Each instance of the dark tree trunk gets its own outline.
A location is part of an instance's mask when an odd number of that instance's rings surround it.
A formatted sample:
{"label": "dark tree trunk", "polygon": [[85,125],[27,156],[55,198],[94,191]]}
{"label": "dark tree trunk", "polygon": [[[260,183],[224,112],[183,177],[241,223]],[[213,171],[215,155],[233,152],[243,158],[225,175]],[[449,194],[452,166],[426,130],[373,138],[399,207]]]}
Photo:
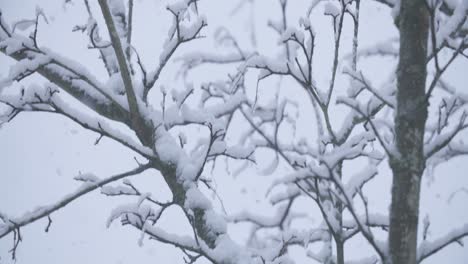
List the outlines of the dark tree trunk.
{"label": "dark tree trunk", "polygon": [[337,264],[343,264],[345,263],[344,256],[344,242],[340,240],[341,241],[336,241],[336,245],[337,259]]}
{"label": "dark tree trunk", "polygon": [[396,144],[397,154],[389,159],[393,173],[392,200],[390,211],[390,226],[389,235],[390,257],[393,264],[416,264],[417,251],[417,236],[421,177],[425,168],[425,161],[423,153],[423,142],[425,126],[427,115],[427,104],[425,92],[427,46],[429,16],[424,0],[401,0],[401,6],[399,18],[400,46],[400,52],[397,77],[397,107],[395,121]]}

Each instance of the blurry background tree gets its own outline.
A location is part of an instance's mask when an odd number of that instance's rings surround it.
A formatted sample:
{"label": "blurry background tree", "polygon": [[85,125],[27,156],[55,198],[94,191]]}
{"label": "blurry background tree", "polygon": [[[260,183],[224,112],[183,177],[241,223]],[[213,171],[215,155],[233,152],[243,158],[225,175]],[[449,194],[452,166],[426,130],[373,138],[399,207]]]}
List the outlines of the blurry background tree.
{"label": "blurry background tree", "polygon": [[[5,212],[6,204],[0,204],[0,233],[2,251],[21,261],[21,243],[28,234],[22,228],[37,221],[44,221],[47,233],[59,220],[52,222],[59,209],[97,189],[106,196],[123,198],[113,208],[107,221],[108,228],[116,219],[139,230],[139,246],[148,238],[175,247],[187,263],[289,263],[294,261],[316,263],[414,263],[422,261],[455,242],[461,244],[468,233],[468,219],[445,219],[444,232],[433,236],[433,219],[444,215],[443,209],[433,209],[423,218],[418,240],[420,186],[424,178],[438,186],[447,183],[435,179],[436,166],[468,153],[463,137],[466,126],[467,95],[460,91],[467,82],[462,70],[467,64],[468,5],[467,1],[329,1],[279,1],[275,4],[242,0],[227,8],[231,19],[243,21],[243,27],[220,16],[218,24],[207,26],[217,12],[216,3],[188,0],[158,4],[157,23],[167,22],[166,34],[154,34],[152,25],[135,10],[144,2],[111,0],[87,1],[63,2],[66,12],[80,12],[83,23],[74,26],[71,31],[85,35],[91,59],[74,50],[75,59],[69,59],[41,43],[41,30],[54,23],[40,2],[32,18],[10,22],[7,13],[1,12],[0,50],[11,59],[8,73],[2,78],[0,88],[1,120],[6,128],[25,113],[63,116],[97,135],[94,145],[101,145],[102,138],[109,138],[131,151],[126,153],[137,166],[105,177],[94,173],[79,173],[73,179],[84,182],[75,191],[64,195],[57,201],[18,216]],[[139,174],[161,175],[163,182],[136,184],[128,178]],[[466,186],[448,190],[449,200],[466,190]],[[99,163],[113,163],[115,153],[109,152]],[[2,176],[4,186],[15,181],[14,175]],[[183,235],[178,232],[180,222],[189,227]],[[374,12],[385,14],[381,19],[370,18]],[[157,49],[150,42],[155,39],[163,44]],[[391,169],[395,177],[390,197]],[[169,228],[163,227],[165,216],[170,222]],[[12,247],[3,250],[9,237]],[[51,40],[61,46],[66,40]],[[257,206],[250,203],[250,199],[257,199]]]}

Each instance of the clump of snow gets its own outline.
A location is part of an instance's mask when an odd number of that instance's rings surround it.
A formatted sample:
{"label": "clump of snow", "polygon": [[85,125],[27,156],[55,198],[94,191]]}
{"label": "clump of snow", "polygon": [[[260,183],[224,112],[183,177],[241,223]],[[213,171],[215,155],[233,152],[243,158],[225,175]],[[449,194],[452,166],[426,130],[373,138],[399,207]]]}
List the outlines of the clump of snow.
{"label": "clump of snow", "polygon": [[340,13],[340,11],[338,7],[330,1],[328,1],[325,6],[324,13],[324,14],[333,16],[334,17],[338,16]]}
{"label": "clump of snow", "polygon": [[225,219],[211,209],[206,211],[205,210],[204,218],[206,225],[210,228],[210,232],[212,232],[215,234],[223,234],[227,232],[227,225]]}
{"label": "clump of snow", "polygon": [[300,31],[295,28],[289,27],[283,33],[280,38],[280,43],[292,39],[296,40],[301,43],[305,42],[304,41],[304,36],[303,32]]}
{"label": "clump of snow", "polygon": [[81,173],[74,177],[74,180],[80,181],[87,182],[95,183],[99,181],[99,178],[95,175],[91,173],[88,173],[82,174]]}
{"label": "clump of snow", "polygon": [[115,186],[106,185],[101,188],[101,193],[107,195],[111,196],[120,195],[136,195],[136,194],[135,190],[129,187],[120,185],[116,186]]}
{"label": "clump of snow", "polygon": [[182,155],[181,150],[176,142],[172,136],[166,131],[162,128],[157,129],[155,143],[155,149],[158,156],[162,161],[173,164],[174,165],[178,164],[179,159]]}
{"label": "clump of snow", "polygon": [[120,73],[115,73],[110,76],[106,84],[105,83],[106,90],[112,91],[116,94],[123,94],[125,93],[125,89],[123,81]]}
{"label": "clump of snow", "polygon": [[193,210],[196,209],[208,210],[212,208],[211,202],[195,187],[192,187],[187,190],[186,194],[186,198],[184,206],[185,208]]}
{"label": "clump of snow", "polygon": [[[117,207],[112,210],[110,215],[107,220],[106,223],[107,228],[109,228],[113,221],[127,214],[141,216],[145,221],[149,220],[153,220],[156,214],[152,208],[148,204],[144,204],[132,203],[131,204],[127,204],[121,205]],[[141,223],[139,224],[143,224],[145,223]]]}
{"label": "clump of snow", "polygon": [[437,32],[437,36],[436,38],[437,42],[436,44],[438,49],[445,41],[451,42],[450,35],[457,30],[458,26],[459,27],[463,25],[461,24],[466,22],[466,18],[468,11],[468,1],[464,0],[459,4],[457,5],[452,14],[444,24],[440,26],[439,30]]}
{"label": "clump of snow", "polygon": [[235,242],[231,240],[229,236],[225,234],[219,236],[216,240],[215,244],[215,248],[210,253],[211,256],[220,263],[232,264],[243,263],[251,263],[251,259]]}

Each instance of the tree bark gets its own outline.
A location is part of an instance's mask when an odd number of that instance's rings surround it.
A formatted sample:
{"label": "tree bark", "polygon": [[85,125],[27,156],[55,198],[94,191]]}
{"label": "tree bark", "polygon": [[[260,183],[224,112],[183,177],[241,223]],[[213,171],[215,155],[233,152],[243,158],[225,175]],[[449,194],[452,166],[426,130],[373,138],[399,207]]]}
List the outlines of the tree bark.
{"label": "tree bark", "polygon": [[423,151],[425,125],[427,118],[427,103],[425,94],[426,64],[429,15],[424,0],[401,0],[401,6],[399,18],[400,46],[400,52],[397,76],[397,107],[395,120],[396,152],[394,156],[390,157],[390,165],[393,172],[392,201],[390,211],[390,226],[389,235],[390,259],[392,264],[417,264],[417,239],[421,177],[425,168],[425,162]]}
{"label": "tree bark", "polygon": [[337,264],[343,264],[345,263],[344,256],[344,242],[341,240],[335,242],[336,246],[337,258]]}
{"label": "tree bark", "polygon": [[153,143],[153,133],[152,129],[148,129],[148,125],[143,117],[140,113],[138,102],[129,68],[122,44],[109,7],[107,0],[98,0],[110,37],[112,46],[115,52],[124,86],[129,107],[131,125],[138,137],[145,146],[152,147]]}

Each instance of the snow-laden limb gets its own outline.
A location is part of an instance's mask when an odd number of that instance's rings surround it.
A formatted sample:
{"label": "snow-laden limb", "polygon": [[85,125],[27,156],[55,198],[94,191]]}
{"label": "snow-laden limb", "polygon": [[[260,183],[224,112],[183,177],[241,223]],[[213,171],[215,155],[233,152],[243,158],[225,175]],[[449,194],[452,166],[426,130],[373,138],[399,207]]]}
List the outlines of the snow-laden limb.
{"label": "snow-laden limb", "polygon": [[[369,123],[373,133],[386,153],[389,157],[393,157],[397,155],[397,152],[393,148],[393,142],[389,142],[387,138],[382,135],[381,128],[379,125],[379,123],[372,119],[372,114],[371,110],[363,105],[358,101],[354,99],[346,97],[339,97],[337,101],[338,103],[343,104],[349,107],[356,112]],[[383,121],[380,123],[384,124],[387,122]]]}
{"label": "snow-laden limb", "polygon": [[[330,171],[331,179],[340,191],[344,198],[345,203],[348,210],[352,216],[360,232],[369,243],[379,256],[383,263],[389,258],[386,244],[375,238],[370,228],[366,223],[366,221],[362,221],[357,212],[354,206],[352,197],[349,196],[349,194],[339,179],[336,174]],[[367,211],[367,202],[365,197],[361,197],[364,203],[366,212],[366,219],[368,219],[369,215]]]}
{"label": "snow-laden limb", "polygon": [[428,173],[432,173],[434,168],[438,165],[442,163],[446,162],[456,157],[468,155],[468,144],[462,140],[456,141],[453,140],[446,145],[446,146],[430,157],[427,161]]}
{"label": "snow-laden limb", "polygon": [[320,263],[328,263],[333,262],[333,258],[332,260],[333,255],[332,248],[331,237],[329,234],[326,238],[325,236],[324,242],[322,246],[318,252],[315,252],[311,250],[307,250],[306,255],[310,258]]}
{"label": "snow-laden limb", "polygon": [[211,248],[201,240],[197,240],[188,236],[181,236],[169,233],[162,229],[147,223],[142,224],[140,217],[140,215],[134,214],[127,214],[123,216],[123,222],[136,228],[147,234],[150,238],[165,244],[172,245],[184,251],[186,250],[194,253],[199,254],[207,259],[212,263],[217,264],[232,264],[236,263],[241,264],[260,264],[259,260],[256,261],[253,256],[240,248],[226,235],[221,235],[218,240],[215,248]]}
{"label": "snow-laden limb", "polygon": [[[341,126],[336,133],[337,141],[341,143],[345,141],[357,127],[367,121],[367,117],[363,115],[356,111],[351,111],[344,120]],[[372,106],[368,110],[369,114],[369,118],[373,117],[378,113],[385,107],[386,104],[375,98],[370,101],[368,105]],[[340,103],[339,99],[337,103]]]}
{"label": "snow-laden limb", "polygon": [[465,224],[462,226],[454,229],[445,235],[432,241],[425,240],[419,245],[417,255],[417,259],[418,263],[429,257],[434,254],[443,249],[447,246],[453,243],[458,243],[463,246],[462,239],[468,236],[468,224]]}
{"label": "snow-laden limb", "polygon": [[[300,189],[294,184],[285,184],[286,186],[286,190],[281,192],[279,192],[269,195],[270,197],[269,199],[271,204],[275,205],[281,202],[289,200],[296,196],[300,195]],[[269,194],[272,189],[275,185],[274,185],[269,188],[267,195],[268,194]]]}
{"label": "snow-laden limb", "polygon": [[216,44],[225,48],[229,48],[229,52],[221,51],[217,53],[209,52],[191,52],[186,54],[178,60],[182,61],[182,66],[179,72],[181,74],[185,77],[189,71],[201,65],[212,64],[219,65],[234,64],[242,64],[246,63],[249,59],[258,54],[254,51],[249,51],[242,49],[236,39],[227,28],[222,27],[218,29],[215,33]]}
{"label": "snow-laden limb", "polygon": [[[389,217],[386,215],[379,214],[375,213],[369,213],[366,215],[359,215],[360,222],[364,223],[368,226],[374,228],[379,228],[383,230],[388,231],[389,225]],[[359,233],[359,227],[354,219],[352,220],[348,220],[344,221],[343,226],[345,226],[347,230],[344,233],[344,237],[346,240],[351,238],[355,235]]]}
{"label": "snow-laden limb", "polygon": [[120,185],[118,186],[103,186],[101,189],[101,193],[106,195],[109,196],[128,195],[137,195],[137,192],[133,189],[129,187]]}
{"label": "snow-laden limb", "polygon": [[341,162],[347,160],[351,160],[356,158],[366,156],[377,160],[383,158],[381,154],[377,151],[373,150],[366,150],[366,146],[371,142],[375,140],[375,136],[370,132],[364,132],[350,138],[345,142],[341,145],[336,147],[330,151],[322,155],[319,159],[320,161],[325,163],[329,168],[334,168]]}
{"label": "snow-laden limb", "polygon": [[207,26],[206,18],[202,16],[196,15],[195,21],[190,21],[190,19],[186,19],[194,9],[197,1],[188,0],[182,0],[167,6],[167,10],[174,16],[174,21],[168,33],[168,39],[165,41],[162,53],[159,56],[159,62],[157,68],[146,76],[143,81],[144,82],[143,101],[146,101],[149,92],[159,78],[161,72],[179,46],[184,43],[188,42],[198,37],[199,34],[203,27]]}
{"label": "snow-laden limb", "polygon": [[246,67],[249,67],[258,69],[262,70],[259,75],[258,78],[259,80],[263,79],[272,75],[287,75],[291,72],[289,71],[287,63],[283,63],[279,62],[279,60],[273,58],[269,58],[265,56],[258,55],[250,58],[247,62]]}
{"label": "snow-laden limb", "polygon": [[376,97],[388,106],[394,109],[396,104],[395,100],[395,96],[393,93],[389,94],[387,89],[380,89],[384,91],[383,92],[383,94],[381,91],[374,88],[370,81],[365,78],[362,72],[355,72],[351,69],[345,68],[344,70],[343,68],[343,73],[349,76],[354,80],[358,82],[359,82],[360,86],[361,86],[366,89],[370,92]]}
{"label": "snow-laden limb", "polygon": [[435,48],[439,48],[445,43],[449,43],[449,46],[453,41],[453,37],[454,33],[459,32],[468,28],[468,25],[465,23],[467,19],[468,15],[467,16],[468,10],[468,5],[467,1],[459,1],[458,5],[456,5],[452,11],[452,13],[446,20],[443,24],[439,26],[437,32]]}
{"label": "snow-laden limb", "polygon": [[7,235],[11,232],[36,221],[44,217],[48,216],[52,213],[64,207],[71,202],[90,192],[107,184],[131,176],[136,175],[150,168],[150,164],[145,164],[134,169],[123,173],[119,174],[103,179],[96,179],[92,182],[87,182],[85,183],[75,191],[65,196],[57,202],[50,205],[39,207],[30,212],[26,213],[19,217],[12,217],[8,218],[8,222],[0,224],[0,238],[1,238]]}
{"label": "snow-laden limb", "polygon": [[[154,210],[148,205],[142,204],[141,199],[137,203],[120,206],[113,210],[108,220],[108,225],[117,218],[121,218],[123,224],[132,226],[140,230],[144,234],[149,235],[150,239],[154,239],[160,242],[175,246],[183,251],[187,250],[205,257],[213,263],[242,264],[254,263],[250,254],[244,249],[240,247],[232,241],[226,233],[226,225],[224,219],[220,218],[212,209],[210,201],[205,198],[201,192],[194,188],[189,188],[186,192],[186,198],[183,205],[180,204],[179,199],[175,197],[175,204],[179,205],[186,214],[190,223],[194,229],[194,237],[186,236],[182,236],[171,234],[155,226],[163,211],[169,204],[164,205],[161,209]],[[207,238],[214,238],[213,242]]]}
{"label": "snow-laden limb", "polygon": [[[163,243],[176,246],[176,247],[189,250],[193,252],[197,252],[201,251],[199,247],[194,239],[188,236],[180,236],[171,234],[160,228],[152,226],[146,226],[143,231],[151,237],[151,238]],[[138,222],[139,220],[138,216],[128,214],[123,217],[124,221],[129,224],[140,230],[144,228]]]}
{"label": "snow-laden limb", "polygon": [[236,111],[240,106],[246,102],[245,94],[241,92],[237,92],[225,98],[224,102],[209,105],[211,106],[195,108],[182,103],[178,106],[178,102],[176,105],[166,108],[164,115],[164,125],[169,128],[191,124],[198,124],[203,125],[207,122],[215,123],[219,122],[217,120]]}
{"label": "snow-laden limb", "polygon": [[24,88],[21,92],[0,94],[0,102],[7,105],[12,109],[12,113],[18,114],[23,111],[38,112],[43,112],[60,114],[71,119],[71,120],[85,128],[112,139],[140,154],[145,157],[151,157],[155,155],[150,148],[144,146],[133,137],[128,134],[131,130],[126,133],[119,129],[116,123],[102,116],[93,114],[88,111],[81,110],[68,102],[60,94],[60,89],[53,84],[49,84],[42,86],[34,84]]}
{"label": "snow-laden limb", "polygon": [[120,13],[124,13],[123,1],[119,0],[113,0],[109,6],[107,0],[99,0],[99,4],[104,17],[114,51],[118,62],[120,73],[124,86],[130,114],[130,118],[131,126],[144,145],[150,146],[152,142],[150,133],[144,117],[140,115],[139,99],[137,97],[136,92],[125,53],[123,43],[121,38],[122,34],[126,34],[126,32],[120,32],[122,29],[112,15],[111,9],[115,12]]}
{"label": "snow-laden limb", "polygon": [[79,173],[78,175],[73,178],[73,179],[77,181],[81,181],[85,183],[89,183],[94,184],[98,182],[99,180],[99,179],[95,174],[91,173]]}
{"label": "snow-laden limb", "polygon": [[[377,56],[383,56],[398,57],[399,53],[398,52],[398,39],[394,38],[392,38],[381,42],[379,42],[370,46],[359,49],[357,53],[358,58],[363,58]],[[352,55],[353,54],[346,55],[345,59],[350,59]]]}
{"label": "snow-laden limb", "polygon": [[457,135],[461,133],[468,127],[468,123],[465,122],[467,114],[463,113],[457,125],[444,133],[440,133],[433,138],[430,142],[426,143],[424,150],[424,154],[427,160],[441,150],[449,145]]}
{"label": "snow-laden limb", "polygon": [[113,126],[111,122],[104,118],[100,116],[94,116],[75,108],[71,106],[59,96],[53,96],[49,99],[51,100],[51,104],[55,109],[56,112],[65,116],[84,127],[100,134],[108,137],[115,140],[125,146],[135,151],[143,156],[148,157],[153,157],[154,154],[153,150],[143,145],[128,134],[124,133],[117,128]]}
{"label": "snow-laden limb", "polygon": [[317,242],[322,242],[328,240],[329,234],[329,232],[327,231],[324,223],[321,223],[316,229],[298,230],[291,228],[287,231],[287,235],[288,234],[290,238],[288,239],[290,244],[297,244],[302,245],[306,247],[311,244]]}
{"label": "snow-laden limb", "polygon": [[275,227],[282,228],[284,227],[285,221],[289,221],[293,218],[300,217],[303,215],[293,215],[295,214],[290,215],[289,212],[296,196],[291,199],[286,203],[279,205],[276,211],[273,216],[265,216],[257,214],[247,211],[243,211],[231,216],[230,215],[230,219],[233,223],[244,222],[249,222],[254,224],[262,228],[271,228]]}
{"label": "snow-laden limb", "polygon": [[444,81],[440,80],[438,84],[443,91],[448,93],[450,97],[443,97],[440,101],[437,111],[437,116],[433,122],[426,124],[426,138],[424,148],[424,156],[425,156],[429,174],[433,174],[433,169],[441,163],[446,162],[455,157],[466,155],[468,154],[468,148],[465,141],[462,136],[466,131],[468,124],[466,121],[467,102],[465,94],[456,91]]}
{"label": "snow-laden limb", "polygon": [[[102,86],[86,71],[83,72],[83,67],[76,63],[54,54],[50,54],[35,48],[31,40],[20,35],[9,33],[7,27],[2,19],[2,30],[0,30],[0,51],[6,55],[23,64],[21,73],[19,72],[20,68],[16,68],[16,74],[9,76],[22,78],[36,72],[55,84],[78,100],[98,113],[110,119],[127,123],[129,122],[128,112],[108,94],[104,92]],[[38,56],[44,58],[45,55],[47,59],[42,61],[48,63],[37,65],[41,67],[34,67],[31,62],[35,63]],[[35,71],[31,72],[32,68]]]}
{"label": "snow-laden limb", "polygon": [[377,164],[370,163],[364,168],[360,171],[352,176],[344,186],[344,187],[346,191],[351,197],[355,197],[356,195],[362,188],[365,184],[366,183],[375,177],[378,173],[378,171]]}
{"label": "snow-laden limb", "polygon": [[200,65],[205,64],[228,64],[239,63],[244,61],[248,55],[244,57],[244,55],[237,52],[235,54],[234,52],[225,54],[217,54],[215,55],[211,53],[193,52],[194,53],[187,54],[181,59],[183,62],[183,67],[180,72],[183,74],[192,69]]}
{"label": "snow-laden limb", "polygon": [[[88,0],[84,1],[88,15],[87,23],[83,25],[76,25],[73,29],[73,31],[80,31],[87,34],[90,41],[89,48],[98,49],[100,54],[100,58],[104,65],[109,76],[118,75],[119,69],[117,60],[111,44],[110,42],[102,39],[99,32],[99,26],[93,14]],[[120,39],[123,39],[131,40],[131,19],[126,16],[122,3],[111,3],[112,8],[110,10],[115,22]],[[130,60],[130,41],[123,41],[126,51],[127,59]]]}
{"label": "snow-laden limb", "polygon": [[170,203],[165,204],[156,210],[155,211],[151,206],[147,204],[143,204],[144,201],[151,198],[149,197],[152,196],[149,193],[145,194],[141,194],[137,202],[133,203],[120,205],[112,210],[112,211],[106,222],[106,226],[109,227],[113,221],[124,216],[131,214],[139,217],[140,223],[144,226],[148,222],[153,225],[157,223],[165,209],[166,209],[172,204]]}
{"label": "snow-laden limb", "polygon": [[128,32],[128,25],[129,27],[128,18],[125,16],[127,15],[125,5],[123,0],[109,0],[108,2],[110,14],[112,15],[113,20],[115,27],[116,32],[121,42],[122,47],[125,51],[127,48],[127,42],[126,40]]}

